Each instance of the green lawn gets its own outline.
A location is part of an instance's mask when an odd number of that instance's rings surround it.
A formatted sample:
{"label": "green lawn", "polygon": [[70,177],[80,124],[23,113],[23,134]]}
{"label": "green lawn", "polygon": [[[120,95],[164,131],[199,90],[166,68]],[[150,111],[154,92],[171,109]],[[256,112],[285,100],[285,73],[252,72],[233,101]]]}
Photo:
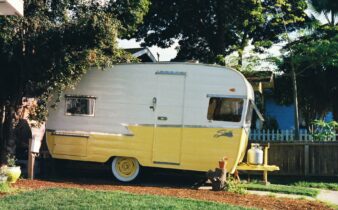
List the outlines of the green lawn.
{"label": "green lawn", "polygon": [[325,189],[338,191],[338,183],[334,183],[318,182],[312,182],[301,181],[293,183],[294,186],[307,187],[314,188]]}
{"label": "green lawn", "polygon": [[248,183],[242,185],[249,190],[267,191],[271,192],[288,194],[292,194],[308,196],[315,197],[318,195],[319,191],[319,190],[305,187],[293,186],[279,185],[273,184],[267,185],[256,183]]}
{"label": "green lawn", "polygon": [[12,191],[13,191],[9,186],[9,184],[7,183],[0,183],[0,193],[8,193]]}
{"label": "green lawn", "polygon": [[36,210],[41,209],[46,209],[50,210],[57,209],[123,209],[195,209],[228,209],[235,210],[248,209],[241,207],[234,206],[218,203],[194,200],[190,199],[182,199],[170,197],[149,195],[139,195],[122,192],[100,191],[95,191],[79,189],[70,189],[55,188],[51,189],[48,189],[32,191],[28,191],[12,195],[8,195],[0,199],[0,209],[4,209],[8,210],[13,209],[32,209]]}

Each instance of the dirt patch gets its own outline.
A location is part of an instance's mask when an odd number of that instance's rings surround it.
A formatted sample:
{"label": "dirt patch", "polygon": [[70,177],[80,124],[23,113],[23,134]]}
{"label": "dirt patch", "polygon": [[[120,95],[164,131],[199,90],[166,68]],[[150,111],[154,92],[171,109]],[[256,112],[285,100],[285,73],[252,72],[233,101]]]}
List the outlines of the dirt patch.
{"label": "dirt patch", "polygon": [[217,192],[205,190],[198,190],[182,188],[178,188],[145,186],[128,186],[116,184],[108,184],[94,183],[82,184],[71,182],[57,182],[37,180],[20,180],[12,186],[20,188],[37,189],[56,187],[71,188],[80,188],[94,190],[108,190],[115,191],[117,190],[140,194],[147,194],[160,195],[184,198],[189,198],[208,201],[212,201],[249,207],[253,207],[267,209],[331,209],[331,208],[322,203],[318,202],[303,200],[299,200],[284,198],[276,198],[268,196],[250,195],[251,194],[242,195],[226,192]]}

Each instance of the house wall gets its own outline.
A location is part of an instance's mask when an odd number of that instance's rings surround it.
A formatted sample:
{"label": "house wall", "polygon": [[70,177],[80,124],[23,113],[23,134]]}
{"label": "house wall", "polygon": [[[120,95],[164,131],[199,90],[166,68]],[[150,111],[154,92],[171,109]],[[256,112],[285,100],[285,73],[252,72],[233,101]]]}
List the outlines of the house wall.
{"label": "house wall", "polygon": [[294,115],[294,106],[292,105],[286,106],[277,104],[271,97],[266,97],[264,102],[265,110],[265,116],[268,116],[273,117],[277,120],[279,127],[279,129],[290,129],[294,128],[294,119],[293,121]]}

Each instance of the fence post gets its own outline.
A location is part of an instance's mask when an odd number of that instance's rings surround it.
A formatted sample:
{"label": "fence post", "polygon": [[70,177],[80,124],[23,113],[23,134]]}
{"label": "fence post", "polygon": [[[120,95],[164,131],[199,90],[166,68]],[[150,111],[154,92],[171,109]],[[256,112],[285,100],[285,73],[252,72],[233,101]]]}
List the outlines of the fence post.
{"label": "fence post", "polygon": [[285,133],[285,140],[288,141],[289,139],[289,130],[286,130]]}
{"label": "fence post", "polygon": [[258,130],[257,135],[257,139],[258,141],[262,141],[261,136],[261,130]]}
{"label": "fence post", "polygon": [[264,143],[266,139],[266,133],[264,129],[262,132],[262,139]]}
{"label": "fence post", "polygon": [[304,141],[306,141],[307,143],[308,139],[308,135],[307,130],[304,130]]}
{"label": "fence post", "polygon": [[304,176],[307,176],[309,173],[309,145],[310,144],[306,143],[304,145]]}

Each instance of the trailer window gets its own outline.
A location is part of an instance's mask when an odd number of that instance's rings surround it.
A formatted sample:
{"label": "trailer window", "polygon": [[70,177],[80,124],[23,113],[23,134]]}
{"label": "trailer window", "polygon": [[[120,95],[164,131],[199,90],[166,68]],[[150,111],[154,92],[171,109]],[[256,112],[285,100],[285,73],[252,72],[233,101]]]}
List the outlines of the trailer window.
{"label": "trailer window", "polygon": [[88,116],[94,116],[95,98],[96,97],[77,96],[66,96],[66,115]]}
{"label": "trailer window", "polygon": [[209,104],[207,118],[209,120],[219,121],[240,122],[242,114],[243,108],[243,99],[235,98],[225,98],[211,97],[209,101]]}

